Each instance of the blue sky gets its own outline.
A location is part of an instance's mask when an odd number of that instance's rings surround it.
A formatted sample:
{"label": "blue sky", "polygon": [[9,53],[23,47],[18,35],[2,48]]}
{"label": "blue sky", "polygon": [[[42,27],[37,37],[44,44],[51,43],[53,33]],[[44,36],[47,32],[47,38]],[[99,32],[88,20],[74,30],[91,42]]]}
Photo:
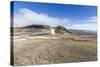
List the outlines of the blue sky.
{"label": "blue sky", "polygon": [[[13,2],[14,4],[13,9],[14,7],[14,17],[13,15],[15,22],[14,20],[15,26],[27,25],[32,24],[37,24],[35,23],[40,24],[38,23],[43,24],[47,24],[53,26],[61,25],[71,29],[75,29],[90,30],[94,30],[92,31],[96,30],[97,20],[97,7],[95,6],[85,6],[79,5],[63,4],[58,4],[44,3],[30,2],[26,2],[17,1]],[[84,27],[83,28],[79,28],[79,27],[83,27],[82,26]],[[22,19],[23,21],[20,20]],[[25,20],[26,18],[26,22]],[[40,22],[39,20],[40,18]],[[84,26],[82,25],[86,25]],[[92,29],[89,29],[90,28]]]}

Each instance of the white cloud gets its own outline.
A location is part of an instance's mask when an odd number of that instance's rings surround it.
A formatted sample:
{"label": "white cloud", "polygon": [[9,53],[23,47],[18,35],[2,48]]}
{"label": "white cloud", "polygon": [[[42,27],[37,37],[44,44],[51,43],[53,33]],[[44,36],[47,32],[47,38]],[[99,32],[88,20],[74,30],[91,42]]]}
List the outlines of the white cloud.
{"label": "white cloud", "polygon": [[39,13],[37,13],[29,9],[23,8],[21,9],[19,9],[19,11],[15,17],[14,15],[14,27],[18,27],[25,26],[33,24],[40,24],[44,25],[57,26],[61,25],[62,26],[66,25],[69,21],[70,23],[70,19],[64,18],[60,18],[48,16],[47,14]]}
{"label": "white cloud", "polygon": [[75,29],[84,30],[97,31],[97,17],[90,17],[85,20],[83,20],[79,21],[79,24],[73,24],[68,26],[70,30],[71,29]]}
{"label": "white cloud", "polygon": [[23,8],[21,9],[19,9],[19,11],[15,17],[14,15],[14,27],[18,27],[25,26],[33,24],[40,24],[44,25],[57,26],[66,26],[66,28],[72,29],[87,30],[96,31],[97,29],[97,17],[96,16],[94,17],[88,17],[87,19],[78,21],[79,22],[73,22],[71,21],[75,21],[68,18],[60,18],[48,16],[47,14],[39,13],[33,11],[29,9]]}

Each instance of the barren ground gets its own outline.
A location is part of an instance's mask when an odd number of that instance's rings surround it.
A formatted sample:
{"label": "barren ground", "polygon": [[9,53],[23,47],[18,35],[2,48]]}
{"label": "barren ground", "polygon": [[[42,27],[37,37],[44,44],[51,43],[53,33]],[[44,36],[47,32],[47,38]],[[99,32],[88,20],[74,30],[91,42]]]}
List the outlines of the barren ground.
{"label": "barren ground", "polygon": [[96,38],[89,37],[85,36],[75,36],[67,35],[69,36],[65,35],[45,35],[37,36],[21,35],[17,36],[19,35],[15,36],[14,37],[14,45],[13,43],[14,48],[13,53],[14,51],[14,65],[22,65],[39,64],[45,64],[58,63],[62,63],[77,62],[92,61],[96,61],[97,59],[97,47]]}

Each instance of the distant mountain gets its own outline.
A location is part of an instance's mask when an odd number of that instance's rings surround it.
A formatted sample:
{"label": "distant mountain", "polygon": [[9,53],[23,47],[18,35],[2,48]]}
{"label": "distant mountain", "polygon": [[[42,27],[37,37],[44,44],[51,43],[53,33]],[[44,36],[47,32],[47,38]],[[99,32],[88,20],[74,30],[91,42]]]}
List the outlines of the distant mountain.
{"label": "distant mountain", "polygon": [[18,28],[13,28],[18,30],[15,31],[24,32],[32,32],[34,34],[35,33],[48,34],[67,34],[70,35],[68,34],[77,35],[90,35],[91,37],[91,35],[95,37],[97,37],[97,32],[93,32],[89,31],[80,30],[66,29],[65,27],[61,26],[52,27],[48,25],[30,25],[26,26]]}
{"label": "distant mountain", "polygon": [[97,38],[97,32],[90,31],[84,30],[77,30],[69,29],[72,34],[76,35],[80,35],[91,36]]}
{"label": "distant mountain", "polygon": [[28,25],[30,26],[25,26],[22,28],[31,28],[42,29],[49,29],[51,27],[48,25]]}
{"label": "distant mountain", "polygon": [[55,28],[55,33],[63,34],[67,34],[65,33],[70,34],[72,33],[64,27],[62,26],[58,26],[56,27]]}
{"label": "distant mountain", "polygon": [[68,30],[62,26],[52,27],[51,27],[47,25],[31,25],[23,27],[24,28],[36,29],[39,30],[37,29],[46,30],[43,32],[48,32],[49,30],[49,34],[50,33],[53,34],[51,33],[58,34],[70,34],[72,33],[68,31],[70,30]]}
{"label": "distant mountain", "polygon": [[71,33],[78,35],[96,35],[98,33],[96,32],[84,30],[79,30],[69,29]]}

